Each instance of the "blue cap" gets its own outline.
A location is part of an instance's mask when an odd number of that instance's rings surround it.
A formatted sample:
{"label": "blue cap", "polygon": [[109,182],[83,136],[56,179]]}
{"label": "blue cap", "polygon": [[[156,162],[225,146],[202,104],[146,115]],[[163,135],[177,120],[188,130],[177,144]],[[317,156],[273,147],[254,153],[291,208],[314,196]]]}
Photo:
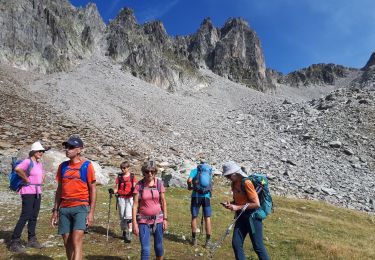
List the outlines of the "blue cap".
{"label": "blue cap", "polygon": [[83,141],[77,136],[70,136],[67,141],[66,141],[61,144],[65,146],[68,145],[75,147],[81,147],[82,149],[83,145]]}

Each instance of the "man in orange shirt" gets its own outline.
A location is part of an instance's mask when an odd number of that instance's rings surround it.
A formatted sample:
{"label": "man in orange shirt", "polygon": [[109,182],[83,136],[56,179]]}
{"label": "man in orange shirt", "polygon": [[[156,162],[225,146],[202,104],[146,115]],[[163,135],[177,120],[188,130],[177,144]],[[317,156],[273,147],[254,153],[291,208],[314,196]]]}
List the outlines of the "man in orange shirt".
{"label": "man in orange shirt", "polygon": [[94,219],[94,214],[96,199],[96,178],[93,166],[91,162],[83,159],[80,154],[83,148],[83,141],[77,136],[70,136],[68,140],[63,143],[69,161],[66,161],[60,164],[56,176],[58,184],[55,196],[55,203],[52,212],[51,224],[55,228],[58,224],[58,233],[63,237],[67,258],[77,260],[82,259],[83,255],[83,239],[86,228],[91,225]]}

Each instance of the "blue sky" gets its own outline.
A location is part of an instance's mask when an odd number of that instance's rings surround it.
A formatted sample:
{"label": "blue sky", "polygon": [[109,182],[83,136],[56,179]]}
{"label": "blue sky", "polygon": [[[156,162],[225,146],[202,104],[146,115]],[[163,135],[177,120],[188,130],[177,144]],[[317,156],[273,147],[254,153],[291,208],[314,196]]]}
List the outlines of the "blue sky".
{"label": "blue sky", "polygon": [[[178,35],[186,35],[195,33],[205,17],[210,17],[216,27],[222,27],[226,20],[233,17],[243,17],[260,38],[266,61],[266,66],[281,72],[286,73],[303,68],[316,63],[333,63],[351,67],[360,68],[364,66],[375,48],[375,0],[369,0],[219,0],[91,0],[96,4],[106,24],[117,15],[121,8],[129,7],[134,10],[138,23],[142,24],[147,21],[158,20],[162,21],[168,33],[173,36]],[[85,6],[90,0],[70,0],[72,4],[79,7]]]}

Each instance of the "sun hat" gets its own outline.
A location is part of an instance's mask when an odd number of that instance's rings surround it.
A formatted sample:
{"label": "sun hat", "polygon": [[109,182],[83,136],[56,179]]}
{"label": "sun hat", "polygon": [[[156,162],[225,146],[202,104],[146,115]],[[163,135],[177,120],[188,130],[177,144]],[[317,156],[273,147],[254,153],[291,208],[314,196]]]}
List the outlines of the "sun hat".
{"label": "sun hat", "polygon": [[64,146],[69,145],[77,148],[78,147],[83,147],[83,141],[77,136],[73,136],[75,135],[71,136],[70,136],[67,141],[66,141],[61,144]]}
{"label": "sun hat", "polygon": [[231,161],[227,161],[229,162],[224,163],[222,167],[222,176],[227,176],[232,174],[237,173],[243,176],[243,177],[247,177],[246,173],[243,172],[240,166],[238,166],[235,162]]}
{"label": "sun hat", "polygon": [[45,149],[38,140],[37,142],[34,142],[31,146],[31,150],[29,151],[45,151]]}

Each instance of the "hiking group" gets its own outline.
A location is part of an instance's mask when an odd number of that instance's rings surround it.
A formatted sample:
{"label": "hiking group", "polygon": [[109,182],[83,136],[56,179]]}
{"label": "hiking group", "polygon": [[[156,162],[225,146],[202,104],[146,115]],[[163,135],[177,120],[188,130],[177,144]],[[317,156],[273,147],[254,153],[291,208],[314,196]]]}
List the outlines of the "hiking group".
{"label": "hiking group", "polygon": [[[235,213],[235,218],[220,241],[215,243],[211,242],[211,220],[212,210],[211,206],[213,173],[212,167],[207,164],[205,160],[201,159],[196,168],[191,171],[187,180],[188,189],[192,191],[190,208],[191,214],[191,244],[196,247],[198,243],[197,233],[202,234],[204,225],[206,236],[204,247],[209,248],[212,257],[234,225],[232,241],[232,245],[236,259],[246,259],[243,248],[245,237],[249,234],[253,248],[259,259],[270,259],[263,242],[263,226],[262,221],[271,212],[272,200],[269,193],[267,180],[265,176],[258,174],[248,175],[235,163],[230,161],[223,165],[222,176],[226,177],[231,183],[233,198],[231,202],[220,203],[227,209]],[[124,162],[120,164],[121,173],[117,174],[113,188],[108,189],[110,198],[108,215],[107,240],[108,236],[111,199],[115,194],[122,236],[125,243],[131,243],[133,235],[138,236],[141,247],[141,260],[149,259],[151,250],[150,239],[154,237],[154,250],[156,259],[163,259],[164,252],[163,237],[165,231],[168,227],[168,215],[164,184],[162,180],[157,178],[158,169],[155,160],[147,160],[141,167],[142,179],[138,181],[134,173],[130,171],[131,166],[129,162]],[[93,224],[96,200],[96,178],[93,163],[80,157],[84,146],[79,136],[70,136],[67,141],[62,143],[68,160],[61,163],[57,170],[56,176],[57,186],[51,220],[51,225],[58,228],[58,232],[63,238],[67,259],[83,259],[83,239],[87,228]],[[18,191],[22,199],[22,207],[21,214],[14,230],[9,249],[14,252],[25,252],[20,240],[23,228],[28,222],[28,242],[26,247],[43,248],[37,239],[35,229],[41,201],[44,172],[41,160],[45,150],[39,141],[32,144],[28,158],[21,161],[13,161],[10,182],[11,189]],[[203,211],[199,229],[198,227],[198,217],[201,206]]]}

